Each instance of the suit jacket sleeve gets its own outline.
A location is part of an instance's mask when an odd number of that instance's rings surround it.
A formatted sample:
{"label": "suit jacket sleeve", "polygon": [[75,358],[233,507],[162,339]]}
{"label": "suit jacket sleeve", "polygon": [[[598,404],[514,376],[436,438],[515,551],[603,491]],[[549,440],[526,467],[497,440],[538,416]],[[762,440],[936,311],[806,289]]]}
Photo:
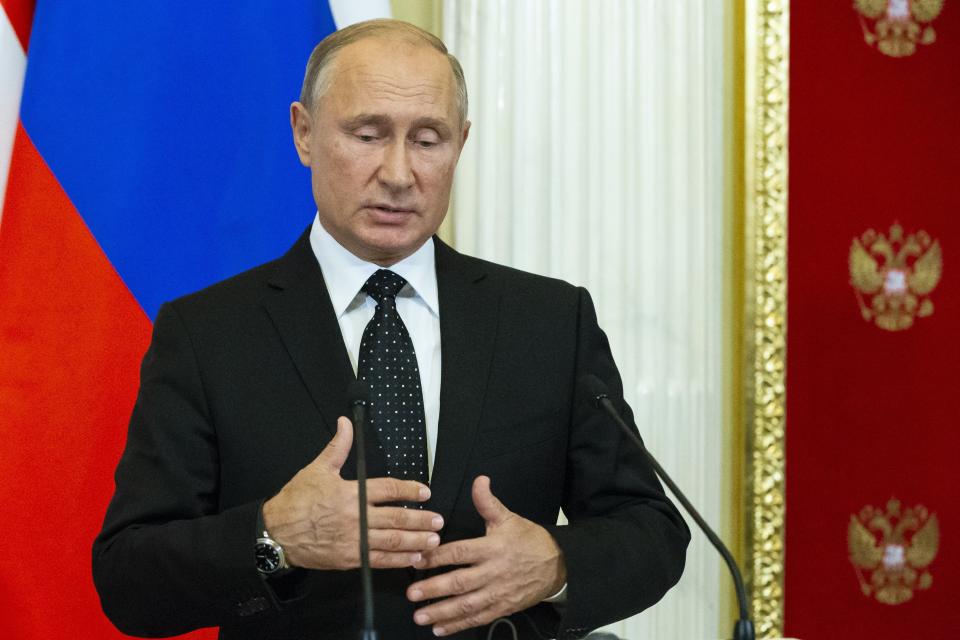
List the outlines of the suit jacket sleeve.
{"label": "suit jacket sleeve", "polygon": [[141,386],[130,424],[127,444],[116,471],[116,491],[108,509],[103,528],[93,546],[93,576],[106,614],[122,632],[139,635],[172,635],[200,627],[223,625],[267,615],[276,607],[273,594],[256,571],[253,550],[259,501],[220,510],[217,438],[203,392],[203,379],[186,329],[175,307],[169,304],[162,307],[155,322],[153,340],[141,367]]}
{"label": "suit jacket sleeve", "polygon": [[580,288],[576,377],[572,408],[563,508],[570,525],[549,528],[565,557],[568,583],[567,602],[560,609],[559,638],[578,638],[590,630],[634,614],[656,603],[681,577],[690,533],[683,519],[663,491],[647,460],[604,413],[590,405],[582,378],[592,373],[600,378],[610,388],[610,395],[628,424],[634,425],[632,412],[623,400],[622,384],[605,335],[599,327],[590,295]]}

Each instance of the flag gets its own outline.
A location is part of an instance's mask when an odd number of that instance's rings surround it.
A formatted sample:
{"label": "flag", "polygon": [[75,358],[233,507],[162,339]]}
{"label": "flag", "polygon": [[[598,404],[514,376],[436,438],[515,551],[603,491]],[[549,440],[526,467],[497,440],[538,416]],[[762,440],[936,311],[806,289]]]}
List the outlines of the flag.
{"label": "flag", "polygon": [[139,362],[149,342],[152,321],[161,303],[281,255],[311,220],[314,210],[308,170],[299,165],[289,131],[288,105],[298,97],[305,63],[314,45],[337,25],[389,14],[389,2],[291,3],[147,0],[136,2],[71,2],[2,0],[0,35],[0,164],[0,185],[7,179],[0,229],[0,493],[8,559],[0,570],[3,636],[25,640],[74,637],[120,638],[102,613],[91,579],[91,547],[113,490],[112,473],[124,445],[126,426],[137,390]]}

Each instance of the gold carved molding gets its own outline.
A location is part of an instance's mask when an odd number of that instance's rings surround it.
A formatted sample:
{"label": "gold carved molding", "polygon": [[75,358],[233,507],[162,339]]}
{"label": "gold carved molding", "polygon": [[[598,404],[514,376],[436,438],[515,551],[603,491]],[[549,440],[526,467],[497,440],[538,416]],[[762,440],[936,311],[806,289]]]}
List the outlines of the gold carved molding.
{"label": "gold carved molding", "polygon": [[748,444],[747,475],[747,533],[748,575],[752,614],[759,639],[782,636],[784,599],[785,433],[786,298],[788,147],[789,0],[744,0],[744,150],[745,299],[744,386],[746,432]]}

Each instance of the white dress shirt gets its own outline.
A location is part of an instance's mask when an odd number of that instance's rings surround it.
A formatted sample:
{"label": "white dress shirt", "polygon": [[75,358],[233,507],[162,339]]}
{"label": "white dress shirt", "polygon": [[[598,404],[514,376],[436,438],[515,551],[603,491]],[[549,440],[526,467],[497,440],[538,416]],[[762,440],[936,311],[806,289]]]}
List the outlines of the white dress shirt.
{"label": "white dress shirt", "polygon": [[[396,307],[410,336],[416,355],[421,378],[427,442],[428,474],[432,477],[438,430],[441,370],[441,350],[438,293],[435,265],[434,243],[431,237],[412,255],[388,268],[408,281],[396,297]],[[316,215],[310,233],[310,243],[321,269],[335,314],[337,318],[354,373],[357,372],[362,335],[376,308],[376,302],[361,290],[367,279],[383,266],[361,260],[338,243],[322,226]]]}

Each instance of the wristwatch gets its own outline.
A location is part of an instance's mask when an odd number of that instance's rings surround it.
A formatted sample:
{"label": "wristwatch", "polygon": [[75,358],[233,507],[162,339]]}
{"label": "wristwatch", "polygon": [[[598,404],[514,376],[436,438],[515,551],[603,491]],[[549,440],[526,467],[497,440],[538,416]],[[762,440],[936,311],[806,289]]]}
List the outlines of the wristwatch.
{"label": "wristwatch", "polygon": [[283,549],[276,541],[271,538],[268,532],[264,529],[261,537],[257,538],[255,549],[256,565],[259,572],[264,575],[269,576],[275,575],[289,568]]}

